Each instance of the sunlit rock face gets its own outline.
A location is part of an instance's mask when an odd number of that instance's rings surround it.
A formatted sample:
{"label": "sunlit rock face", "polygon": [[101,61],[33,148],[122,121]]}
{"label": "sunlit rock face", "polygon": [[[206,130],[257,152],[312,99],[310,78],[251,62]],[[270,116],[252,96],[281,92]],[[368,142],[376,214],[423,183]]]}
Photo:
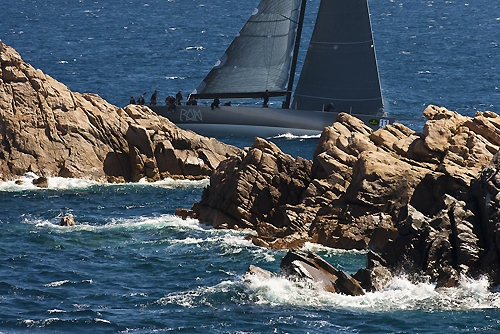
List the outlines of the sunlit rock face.
{"label": "sunlit rock face", "polygon": [[100,180],[127,181],[136,181],[143,177],[157,179],[163,175],[208,176],[227,157],[239,154],[239,149],[179,128],[165,118],[158,116],[145,106],[129,106],[124,109],[111,105],[96,94],[82,94],[70,91],[66,86],[24,62],[16,50],[0,42],[0,179],[7,180],[31,171],[44,177],[54,176],[88,178]]}
{"label": "sunlit rock face", "polygon": [[369,278],[402,268],[428,276],[441,287],[454,286],[461,275],[477,276],[487,272],[496,282],[498,263],[496,218],[498,210],[496,174],[494,155],[499,149],[500,117],[492,112],[478,112],[473,119],[442,108],[430,105],[423,113],[428,119],[421,133],[417,133],[401,124],[392,124],[373,132],[359,120],[347,114],[339,114],[337,121],[323,131],[314,153],[312,163],[287,156],[271,143],[259,138],[242,156],[224,161],[212,176],[210,186],[205,190],[201,201],[192,207],[200,220],[220,228],[251,228],[258,234],[249,237],[255,245],[271,248],[297,248],[309,241],[336,248],[353,249],[372,249],[382,254],[382,259],[360,274],[370,290],[378,285]]}

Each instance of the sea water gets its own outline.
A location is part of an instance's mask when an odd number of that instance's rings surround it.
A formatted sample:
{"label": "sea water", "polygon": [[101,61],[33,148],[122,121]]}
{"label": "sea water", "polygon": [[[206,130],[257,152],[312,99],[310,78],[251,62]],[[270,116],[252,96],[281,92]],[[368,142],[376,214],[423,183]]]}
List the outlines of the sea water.
{"label": "sea water", "polygon": [[[254,246],[244,237],[252,232],[215,230],[192,219],[182,220],[174,216],[175,208],[188,208],[199,199],[207,181],[183,181],[165,180],[154,183],[106,184],[78,179],[49,178],[49,188],[39,190],[30,183],[36,175],[28,174],[20,178],[21,185],[12,181],[0,183],[0,333],[167,333],[427,333],[500,332],[500,293],[497,287],[490,287],[486,277],[476,280],[463,277],[458,288],[436,290],[434,285],[423,280],[416,283],[401,273],[384,291],[353,297],[324,292],[309,284],[293,282],[280,278],[264,279],[246,276],[245,271],[251,263],[276,273],[285,251],[269,250]],[[182,89],[184,97],[195,88],[223,52],[256,6],[258,1],[214,0],[207,1],[191,0],[65,1],[7,0],[0,12],[0,39],[17,50],[26,61],[65,84],[73,91],[96,93],[115,105],[126,106],[130,97],[146,93],[146,101],[156,88],[161,99]],[[498,1],[469,1],[373,0],[369,2],[386,112],[393,116],[420,117],[424,108],[431,102],[472,117],[477,111],[499,111],[499,50],[500,13]],[[307,243],[303,250],[313,250],[338,268],[352,274],[365,265],[365,251],[343,251]],[[271,139],[286,153],[311,159],[318,137],[294,137],[285,134]],[[307,47],[307,34],[311,34],[318,0],[310,0],[308,8],[300,62]],[[220,139],[239,147],[251,146],[253,138],[229,138]],[[74,216],[76,227],[59,227],[60,218]]]}

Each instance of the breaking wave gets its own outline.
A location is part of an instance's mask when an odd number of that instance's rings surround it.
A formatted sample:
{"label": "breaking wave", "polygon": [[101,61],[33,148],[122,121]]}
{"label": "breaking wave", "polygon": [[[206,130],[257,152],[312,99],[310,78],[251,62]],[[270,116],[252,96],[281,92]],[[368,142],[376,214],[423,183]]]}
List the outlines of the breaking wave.
{"label": "breaking wave", "polygon": [[435,284],[422,283],[414,284],[405,276],[395,277],[384,291],[369,293],[362,296],[349,296],[327,292],[310,283],[292,281],[282,277],[277,277],[265,279],[252,275],[245,274],[232,281],[226,280],[214,286],[197,288],[183,293],[172,293],[160,299],[157,303],[164,305],[173,303],[185,307],[202,307],[206,305],[217,308],[223,308],[227,301],[236,304],[246,304],[250,303],[275,306],[292,306],[322,308],[332,308],[351,312],[380,313],[399,311],[422,311],[426,312],[494,309],[500,308],[500,292],[490,291],[487,278],[472,280],[464,277],[457,288],[435,289]]}
{"label": "breaking wave", "polygon": [[187,187],[202,188],[209,183],[209,179],[195,180],[176,180],[169,178],[154,182],[148,182],[145,178],[136,183],[105,183],[93,180],[73,178],[51,177],[48,178],[48,188],[40,188],[33,184],[33,180],[37,179],[39,176],[30,172],[15,180],[6,181],[0,182],[0,191],[9,192],[14,192],[30,190],[44,190],[42,189],[59,190],[84,189],[94,186],[113,187],[121,187],[126,186],[130,187],[139,186],[164,187],[174,188],[183,187]]}
{"label": "breaking wave", "polygon": [[267,138],[268,139],[290,139],[288,140],[297,139],[319,139],[321,134],[320,133],[313,135],[299,135],[301,136],[290,134],[292,133],[284,133],[286,134],[282,134],[275,136]]}

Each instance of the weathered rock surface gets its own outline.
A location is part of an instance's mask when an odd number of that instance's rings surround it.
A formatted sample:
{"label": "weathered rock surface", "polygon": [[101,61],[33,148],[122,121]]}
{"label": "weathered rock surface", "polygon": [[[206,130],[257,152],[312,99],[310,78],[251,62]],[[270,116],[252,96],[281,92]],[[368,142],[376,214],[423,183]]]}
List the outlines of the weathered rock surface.
{"label": "weathered rock surface", "polygon": [[60,226],[75,226],[74,218],[71,216],[64,216],[60,221]]}
{"label": "weathered rock surface", "polygon": [[[331,265],[316,254],[312,252],[305,253],[297,250],[290,250],[282,260],[280,266],[280,271],[279,275],[286,278],[313,282],[319,284],[320,288],[333,293],[339,293],[353,296],[364,295],[365,291],[360,284],[355,278],[341,270],[338,270]],[[250,264],[247,274],[256,275],[267,280],[278,275]]]}
{"label": "weathered rock surface", "polygon": [[155,179],[168,175],[207,176],[227,157],[240,154],[240,149],[180,129],[167,119],[157,115],[145,106],[129,105],[124,109],[111,105],[95,94],[82,94],[70,91],[67,87],[23,61],[17,52],[0,41],[0,179],[5,180],[32,172],[45,177],[54,176],[88,178],[99,180],[122,181],[136,181],[144,177]]}
{"label": "weathered rock surface", "polygon": [[417,273],[427,276],[432,281],[437,282],[437,287],[452,287],[458,284],[460,276],[478,277],[487,274],[493,287],[500,284],[500,182],[500,153],[497,153],[489,164],[485,166],[479,175],[472,183],[464,201],[445,194],[425,212],[421,212],[409,204],[401,212],[401,217],[396,224],[399,235],[384,246],[381,256],[384,263],[383,267],[394,272],[402,271]]}
{"label": "weathered rock surface", "polygon": [[461,275],[476,276],[487,272],[494,282],[500,283],[499,241],[500,176],[495,176],[499,167],[493,157],[500,145],[500,116],[491,112],[478,112],[473,119],[442,108],[430,105],[423,113],[428,120],[420,134],[400,124],[392,124],[373,132],[359,120],[347,114],[340,114],[333,125],[325,128],[319,140],[311,163],[301,158],[292,159],[266,140],[257,139],[244,155],[226,160],[211,177],[210,186],[204,191],[201,201],[192,205],[199,219],[220,228],[250,228],[258,233],[250,238],[256,245],[272,248],[296,248],[310,241],[337,248],[354,249],[372,249],[382,253],[382,258],[370,262],[370,266],[358,273],[365,290],[379,289],[389,273],[404,269],[426,275],[441,286],[453,286]]}
{"label": "weathered rock surface", "polygon": [[[299,205],[301,198],[301,194],[305,191],[311,180],[311,162],[301,158],[294,159],[289,155],[283,154],[277,146],[260,138],[256,138],[253,145],[246,154],[222,162],[221,165],[211,177],[211,186],[203,191],[201,202],[194,205],[193,209],[201,221],[205,221],[216,227],[233,228],[248,228],[257,229],[259,224],[266,223],[271,225],[271,233],[283,237],[302,230],[302,225],[296,230],[293,222],[300,216],[306,214],[300,209],[287,210],[287,206]],[[258,230],[266,230],[264,227]]]}

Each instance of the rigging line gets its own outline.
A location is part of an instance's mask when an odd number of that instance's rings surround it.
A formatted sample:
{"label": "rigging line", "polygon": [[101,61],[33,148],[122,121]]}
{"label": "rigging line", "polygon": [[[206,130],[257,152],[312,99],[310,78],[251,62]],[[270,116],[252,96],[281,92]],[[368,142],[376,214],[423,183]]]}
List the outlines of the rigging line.
{"label": "rigging line", "polygon": [[299,23],[296,21],[295,21],[288,17],[280,13],[277,15],[279,15],[286,19],[287,20],[288,20],[298,25]]}

